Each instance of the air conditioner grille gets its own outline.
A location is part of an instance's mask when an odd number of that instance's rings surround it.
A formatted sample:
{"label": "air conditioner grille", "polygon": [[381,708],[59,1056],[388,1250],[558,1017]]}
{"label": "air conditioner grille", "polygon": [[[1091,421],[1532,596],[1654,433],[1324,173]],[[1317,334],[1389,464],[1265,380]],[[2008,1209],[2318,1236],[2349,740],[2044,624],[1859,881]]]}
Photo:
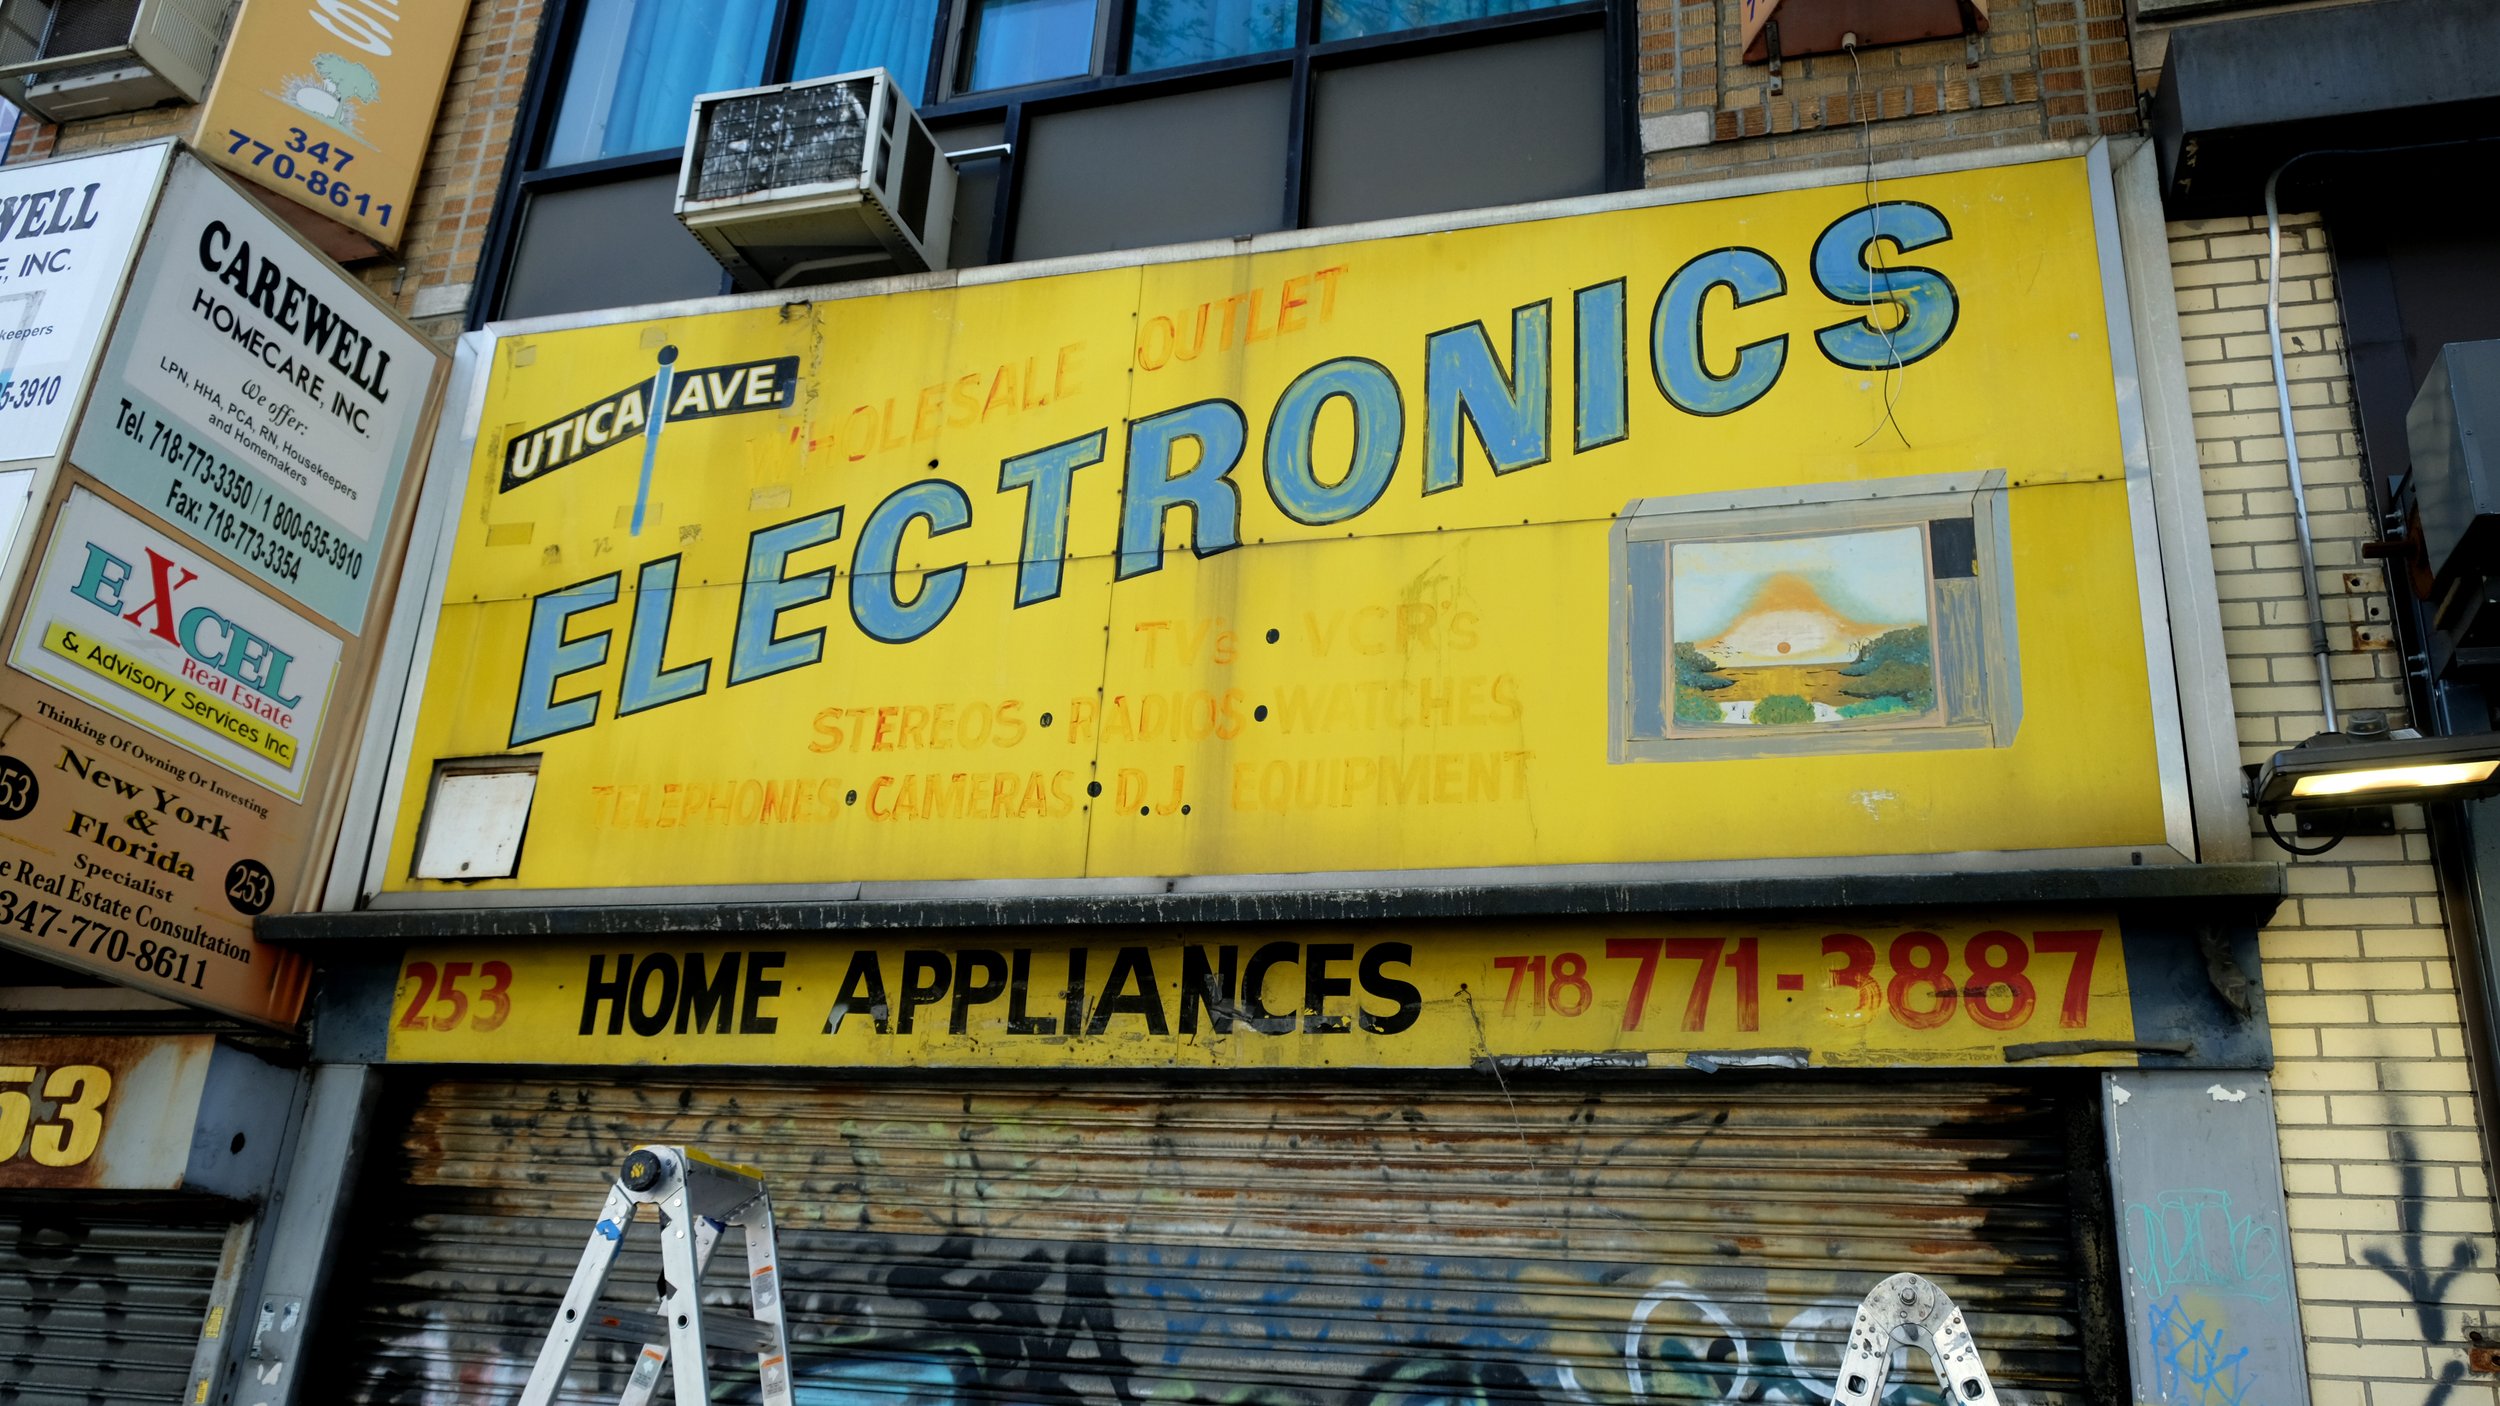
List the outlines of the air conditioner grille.
{"label": "air conditioner grille", "polygon": [[868,136],[869,80],[827,83],[717,100],[707,105],[695,181],[688,197],[695,200],[731,198],[771,188],[858,180]]}
{"label": "air conditioner grille", "polygon": [[57,8],[39,57],[66,56],[129,45],[140,0],[86,0],[82,3],[65,3]]}

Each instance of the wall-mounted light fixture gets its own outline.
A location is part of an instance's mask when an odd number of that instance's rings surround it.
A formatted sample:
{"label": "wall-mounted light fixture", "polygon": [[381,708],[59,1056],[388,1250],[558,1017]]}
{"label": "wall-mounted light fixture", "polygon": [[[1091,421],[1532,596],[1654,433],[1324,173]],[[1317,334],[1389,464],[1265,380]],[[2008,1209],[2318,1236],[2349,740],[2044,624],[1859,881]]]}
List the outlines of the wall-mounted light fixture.
{"label": "wall-mounted light fixture", "polygon": [[2500,794],[2500,733],[2426,739],[2409,730],[2391,731],[2383,712],[2356,712],[2344,732],[2322,732],[2250,769],[2249,795],[2276,844],[2296,854],[2323,852],[2297,849],[2275,830],[2274,817],[2293,815],[2301,834],[2341,837],[2348,833],[2385,832],[2390,826],[2383,810],[2394,805]]}

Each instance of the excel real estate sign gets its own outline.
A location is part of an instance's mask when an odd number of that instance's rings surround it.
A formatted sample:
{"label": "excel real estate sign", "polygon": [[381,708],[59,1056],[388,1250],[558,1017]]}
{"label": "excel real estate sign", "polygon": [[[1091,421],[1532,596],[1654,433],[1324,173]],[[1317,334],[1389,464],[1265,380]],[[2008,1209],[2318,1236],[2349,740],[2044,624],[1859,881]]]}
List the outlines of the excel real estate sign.
{"label": "excel real estate sign", "polygon": [[292,1024],[304,996],[307,964],[254,938],[253,919],[310,901],[346,760],[344,738],[367,692],[378,584],[396,571],[413,485],[406,468],[441,379],[441,357],[360,285],[288,233],[223,176],[178,155],[151,210],[122,305],[91,383],[69,393],[85,410],[30,522],[38,527],[10,605],[0,692],[0,943],[156,993],[272,1025]]}
{"label": "excel real estate sign", "polygon": [[[451,515],[379,887],[473,903],[478,889],[568,892],[1006,879],[1066,891],[1166,877],[1371,876],[1996,851],[2044,856],[2179,851],[2185,781],[2148,478],[2114,348],[2131,348],[2107,187],[2085,157],[1701,201],[1655,201],[1338,244],[1289,241],[1232,255],[819,301],[526,327],[494,341],[464,496]],[[412,873],[436,776],[498,766],[535,772],[515,875],[448,886]]]}

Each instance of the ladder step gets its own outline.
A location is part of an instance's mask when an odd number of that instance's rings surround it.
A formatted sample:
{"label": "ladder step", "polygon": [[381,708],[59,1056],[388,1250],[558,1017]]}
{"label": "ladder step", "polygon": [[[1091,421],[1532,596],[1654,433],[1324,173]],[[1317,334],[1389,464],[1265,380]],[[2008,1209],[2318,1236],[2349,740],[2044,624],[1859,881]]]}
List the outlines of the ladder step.
{"label": "ladder step", "polygon": [[[585,1322],[580,1334],[587,1338],[642,1344],[668,1343],[670,1331],[668,1321],[658,1314],[604,1308],[596,1310]],[[762,1352],[774,1345],[769,1325],[755,1319],[706,1315],[702,1323],[706,1346],[727,1351]]]}
{"label": "ladder step", "polygon": [[[764,1400],[784,1406],[792,1403],[769,1194],[759,1172],[677,1145],[645,1144],[631,1149],[600,1207],[564,1298],[514,1406],[555,1406],[582,1338],[632,1343],[640,1349],[616,1406],[648,1404],[665,1373],[681,1406],[699,1406],[713,1399],[707,1361],[713,1351],[754,1354]],[[640,1300],[658,1311],[603,1307],[599,1301],[643,1207],[654,1209],[662,1225],[659,1256],[664,1272],[654,1297]],[[705,1312],[701,1306],[704,1273],[733,1226],[747,1251],[744,1297],[754,1316]],[[676,1352],[677,1338],[700,1336],[704,1351]],[[699,1333],[684,1332],[690,1315],[699,1315]]]}

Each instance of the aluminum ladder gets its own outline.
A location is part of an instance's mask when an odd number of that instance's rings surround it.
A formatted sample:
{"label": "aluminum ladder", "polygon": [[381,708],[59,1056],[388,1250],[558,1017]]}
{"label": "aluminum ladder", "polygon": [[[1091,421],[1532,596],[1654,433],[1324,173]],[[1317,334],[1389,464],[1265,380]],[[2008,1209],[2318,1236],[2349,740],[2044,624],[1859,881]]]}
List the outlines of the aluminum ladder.
{"label": "aluminum ladder", "polygon": [[1855,1316],[1830,1406],[1874,1406],[1885,1392],[1895,1344],[1905,1343],[1923,1348],[1933,1364],[1945,1401],[1956,1406],[2000,1406],[1962,1312],[1942,1290],[1920,1275],[1906,1272],[1887,1277],[1865,1296]]}
{"label": "aluminum ladder", "polygon": [[[632,1342],[641,1346],[618,1406],[648,1406],[673,1360],[674,1399],[683,1406],[702,1406],[710,1400],[707,1347],[755,1353],[763,1406],[794,1406],[769,1197],[759,1170],[718,1161],[683,1145],[644,1145],[631,1150],[612,1186],[517,1406],[551,1406],[583,1338]],[[601,1308],[598,1301],[637,1215],[646,1204],[658,1212],[662,1266],[656,1313]],[[733,1225],[745,1232],[752,1317],[706,1318],[700,1309],[701,1281],[721,1236]]]}

